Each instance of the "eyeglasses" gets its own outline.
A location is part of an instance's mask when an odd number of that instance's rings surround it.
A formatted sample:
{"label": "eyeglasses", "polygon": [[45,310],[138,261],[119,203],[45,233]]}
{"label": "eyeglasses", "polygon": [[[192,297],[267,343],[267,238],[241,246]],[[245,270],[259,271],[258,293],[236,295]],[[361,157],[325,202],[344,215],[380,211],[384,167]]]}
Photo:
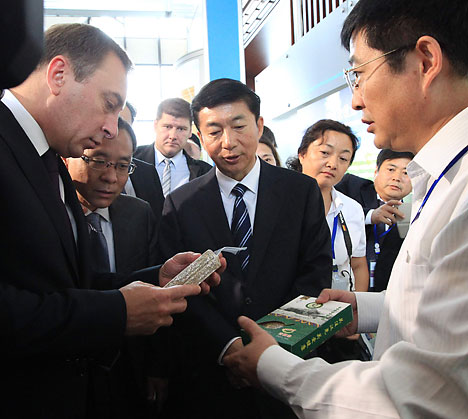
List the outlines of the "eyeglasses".
{"label": "eyeglasses", "polygon": [[359,75],[354,71],[366,65],[386,56],[407,47],[399,47],[376,57],[357,66],[351,68],[347,70],[345,69],[343,70],[345,79],[353,94],[355,88],[359,86]]}
{"label": "eyeglasses", "polygon": [[115,167],[117,175],[129,175],[133,173],[136,167],[136,164],[132,162],[128,163],[116,163],[110,162],[100,159],[91,158],[84,155],[80,157],[85,163],[89,165],[90,168],[99,171],[103,171],[110,167]]}

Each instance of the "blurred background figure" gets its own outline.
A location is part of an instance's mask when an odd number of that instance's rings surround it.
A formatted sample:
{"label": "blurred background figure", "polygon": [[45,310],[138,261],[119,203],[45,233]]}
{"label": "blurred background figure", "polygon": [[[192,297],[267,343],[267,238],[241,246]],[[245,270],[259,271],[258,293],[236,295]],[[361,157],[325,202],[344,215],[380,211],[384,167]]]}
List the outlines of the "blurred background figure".
{"label": "blurred background figure", "polygon": [[200,141],[196,134],[192,134],[190,138],[188,139],[186,144],[184,147],[184,151],[191,156],[194,160],[199,160],[201,156],[201,146]]}
{"label": "blurred background figure", "polygon": [[269,141],[265,139],[263,134],[261,138],[260,138],[256,153],[259,158],[272,165],[281,166],[279,155],[276,149]]}
{"label": "blurred background figure", "polygon": [[381,291],[387,288],[388,281],[396,258],[403,242],[404,237],[400,237],[398,230],[394,227],[398,220],[404,219],[404,214],[398,209],[405,197],[410,194],[412,187],[406,168],[414,156],[411,152],[396,152],[389,149],[382,149],[377,158],[377,165],[374,176],[374,182],[351,174],[346,174],[340,183],[335,188],[360,203],[363,208],[365,216],[367,249],[366,254],[370,275],[369,289],[375,291]]}
{"label": "blurred background figure", "polygon": [[287,164],[289,168],[299,171],[316,179],[322,193],[326,216],[332,237],[333,271],[332,288],[362,291],[368,291],[369,273],[367,268],[364,215],[360,204],[333,188],[341,179],[353,161],[357,147],[358,140],[349,127],[339,122],[332,120],[320,120],[307,129],[298,150],[298,157],[288,160]]}

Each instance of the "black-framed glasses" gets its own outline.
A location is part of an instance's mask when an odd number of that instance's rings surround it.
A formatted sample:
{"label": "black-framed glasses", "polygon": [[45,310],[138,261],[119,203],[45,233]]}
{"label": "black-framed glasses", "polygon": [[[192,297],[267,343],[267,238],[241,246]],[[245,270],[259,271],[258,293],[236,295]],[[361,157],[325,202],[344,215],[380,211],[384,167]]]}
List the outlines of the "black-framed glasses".
{"label": "black-framed glasses", "polygon": [[84,155],[80,158],[92,169],[100,171],[103,171],[110,167],[114,167],[118,175],[129,175],[133,173],[137,165],[132,161],[129,163],[123,163],[119,162],[115,163],[106,161],[102,159],[92,158]]}
{"label": "black-framed glasses", "polygon": [[359,75],[355,71],[360,68],[366,65],[386,56],[393,53],[408,47],[400,47],[389,51],[363,63],[349,69],[343,69],[344,77],[352,93],[353,93],[355,88],[359,86]]}

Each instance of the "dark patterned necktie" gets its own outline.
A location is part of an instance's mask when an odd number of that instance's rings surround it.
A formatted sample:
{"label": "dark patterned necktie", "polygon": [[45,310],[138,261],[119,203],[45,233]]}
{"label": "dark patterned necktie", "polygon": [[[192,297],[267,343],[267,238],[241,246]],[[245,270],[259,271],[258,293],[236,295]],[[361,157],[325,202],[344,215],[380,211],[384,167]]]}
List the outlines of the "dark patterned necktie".
{"label": "dark patterned necktie", "polygon": [[57,196],[61,199],[60,196],[59,180],[58,157],[54,150],[53,151],[50,147],[49,150],[41,156],[41,158],[47,170],[55,192]]}
{"label": "dark patterned necktie", "polygon": [[249,216],[247,208],[243,198],[243,196],[247,189],[247,187],[239,183],[232,189],[232,192],[236,197],[235,201],[231,226],[231,230],[233,237],[234,245],[238,247],[247,247],[247,249],[238,253],[238,257],[241,265],[241,269],[245,272],[249,262],[250,250],[250,246],[252,235],[252,230]]}
{"label": "dark patterned necktie", "polygon": [[100,216],[99,214],[94,212],[87,215],[86,219],[88,223],[91,245],[92,255],[92,260],[91,267],[94,272],[110,272],[109,258],[107,242],[102,231]]}

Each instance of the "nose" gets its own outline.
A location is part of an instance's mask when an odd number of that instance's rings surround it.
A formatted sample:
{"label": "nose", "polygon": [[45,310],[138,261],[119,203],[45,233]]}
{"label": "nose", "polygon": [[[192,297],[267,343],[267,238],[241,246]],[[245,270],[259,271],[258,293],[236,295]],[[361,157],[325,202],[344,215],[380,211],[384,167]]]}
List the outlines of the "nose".
{"label": "nose", "polygon": [[101,178],[104,182],[112,184],[113,183],[117,182],[117,171],[115,165],[109,165],[106,169],[102,171]]}
{"label": "nose", "polygon": [[177,134],[177,127],[172,127],[172,128],[169,132],[169,138],[174,139],[172,138],[176,138]]}
{"label": "nose", "polygon": [[337,162],[338,156],[334,155],[330,155],[328,159],[326,164],[328,168],[335,169],[337,166]]}
{"label": "nose", "polygon": [[234,138],[232,134],[229,129],[225,129],[223,134],[222,141],[222,147],[229,150],[233,149],[235,145]]}
{"label": "nose", "polygon": [[110,139],[114,138],[117,136],[118,132],[118,115],[111,114],[113,115],[109,115],[104,124],[102,128],[102,130],[104,133],[104,137]]}
{"label": "nose", "polygon": [[361,110],[365,108],[364,102],[359,88],[355,88],[353,89],[352,100],[352,108],[355,110]]}

